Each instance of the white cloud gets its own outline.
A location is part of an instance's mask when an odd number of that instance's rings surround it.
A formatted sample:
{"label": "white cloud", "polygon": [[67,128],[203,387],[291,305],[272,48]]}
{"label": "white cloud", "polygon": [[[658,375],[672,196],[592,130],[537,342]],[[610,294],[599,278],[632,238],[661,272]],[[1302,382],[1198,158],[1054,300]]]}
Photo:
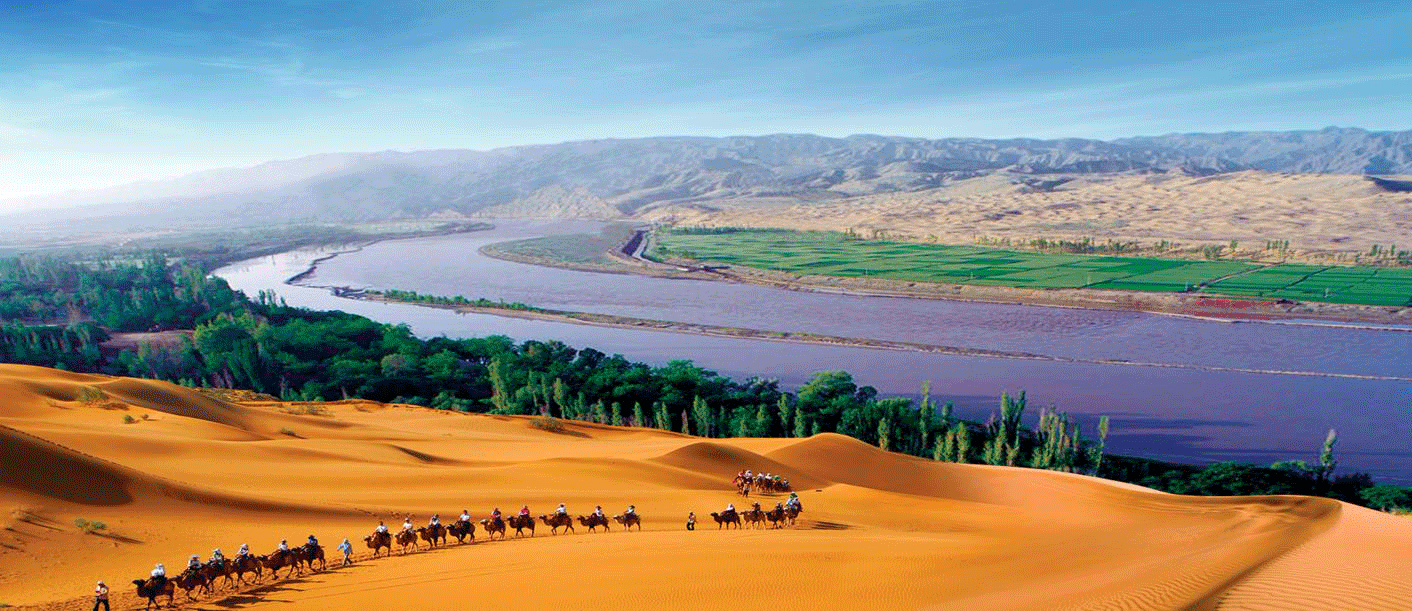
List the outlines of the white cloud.
{"label": "white cloud", "polygon": [[40,130],[15,125],[8,123],[0,122],[0,142],[9,143],[31,143],[47,139],[49,137],[47,133]]}

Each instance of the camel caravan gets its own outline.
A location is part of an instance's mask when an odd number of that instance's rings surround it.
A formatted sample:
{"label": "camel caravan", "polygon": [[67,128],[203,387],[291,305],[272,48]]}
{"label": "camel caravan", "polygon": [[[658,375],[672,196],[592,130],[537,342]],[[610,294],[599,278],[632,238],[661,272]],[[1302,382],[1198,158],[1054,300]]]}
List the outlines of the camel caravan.
{"label": "camel caravan", "polygon": [[[146,608],[161,607],[158,597],[166,597],[167,606],[172,607],[176,590],[181,589],[188,600],[194,600],[196,595],[213,593],[222,586],[240,587],[259,583],[267,572],[274,579],[280,579],[279,570],[285,570],[284,578],[326,570],[325,551],[312,533],[303,545],[292,547],[284,539],[271,554],[259,555],[251,553],[248,545],[242,545],[233,558],[225,558],[219,549],[213,551],[210,560],[203,562],[199,556],[192,556],[183,572],[169,579],[164,565],[157,564],[149,578],[132,581],[140,598],[148,600]],[[406,516],[400,530],[394,533],[383,521],[363,541],[374,558],[390,556],[395,546],[401,554],[418,551],[423,544],[429,549],[447,545],[451,538],[459,544],[475,543],[478,524],[487,540],[504,539],[511,528],[515,537],[534,537],[536,521],[526,504],[516,515],[504,516],[497,507],[487,518],[473,520],[467,509],[449,525],[442,524],[438,515],[433,515],[426,526],[414,526],[411,514]],[[613,523],[625,530],[641,530],[642,518],[633,505],[610,519],[598,505],[590,515],[570,515],[562,502],[552,514],[543,514],[537,517],[553,534],[576,533],[574,521],[591,533],[601,528],[606,534]],[[759,503],[754,503],[751,510],[739,513],[731,503],[724,512],[710,514],[720,527],[741,527],[742,522],[752,527],[764,528],[766,523],[775,528],[791,525],[803,508],[796,494],[791,493],[790,498],[770,511],[762,511]],[[345,538],[337,548],[343,554],[342,565],[351,564],[352,544]],[[694,530],[694,512],[688,520],[688,530]]]}
{"label": "camel caravan", "polygon": [[739,511],[731,504],[722,512],[713,512],[709,514],[717,524],[718,528],[740,528],[744,527],[757,528],[782,528],[786,526],[794,526],[799,515],[803,512],[802,503],[796,493],[791,493],[786,501],[776,504],[774,508],[767,511],[762,509],[759,502],[753,502],[751,510]]}
{"label": "camel caravan", "polygon": [[789,481],[778,474],[770,474],[762,472],[756,473],[748,469],[740,472],[736,475],[732,482],[740,495],[748,497],[751,492],[778,493],[791,492]]}

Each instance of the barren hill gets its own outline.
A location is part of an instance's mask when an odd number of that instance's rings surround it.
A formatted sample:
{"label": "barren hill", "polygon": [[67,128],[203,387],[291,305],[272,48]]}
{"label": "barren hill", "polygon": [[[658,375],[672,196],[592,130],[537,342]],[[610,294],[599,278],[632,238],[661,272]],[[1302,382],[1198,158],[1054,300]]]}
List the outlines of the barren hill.
{"label": "barren hill", "polygon": [[26,200],[28,204],[81,207],[6,218],[13,225],[71,224],[74,219],[108,219],[116,229],[157,226],[385,220],[448,213],[467,215],[483,211],[598,216],[614,208],[614,214],[639,215],[663,206],[703,205],[742,200],[804,204],[884,194],[926,193],[1000,175],[1001,182],[1045,190],[1077,177],[1134,175],[1204,176],[1249,170],[1347,175],[1412,173],[1412,132],[1379,132],[1330,128],[1322,131],[1175,135],[1106,141],[1079,139],[929,139],[860,135],[841,138],[788,134],[718,138],[674,137],[589,141],[504,148],[485,152],[453,150],[332,154],[201,173],[178,179]]}
{"label": "barren hill", "polygon": [[[526,417],[484,416],[354,401],[329,404],[229,403],[168,384],[0,365],[1,500],[10,516],[0,532],[0,602],[46,609],[88,609],[86,593],[96,578],[115,586],[117,608],[140,607],[126,584],[160,561],[177,568],[189,554],[220,548],[229,554],[243,542],[263,554],[285,537],[295,544],[312,531],[330,548],[348,536],[361,554],[355,567],[238,590],[227,587],[188,608],[214,609],[279,602],[290,609],[418,609],[503,608],[621,609],[646,607],[776,609],[785,601],[800,608],[1132,609],[1398,609],[1412,600],[1411,521],[1324,499],[1297,497],[1186,498],[1071,474],[933,462],[884,452],[845,437],[709,440],[657,431],[567,422],[562,430],[542,430]],[[408,512],[419,525],[435,512],[448,521],[465,508],[477,517],[527,504],[537,516],[561,502],[580,515],[601,504],[610,515],[634,503],[646,521],[641,532],[547,534],[490,542],[478,531],[476,543],[370,561],[360,540],[381,518],[394,525]],[[783,473],[797,485],[806,510],[795,528],[718,531],[708,513],[743,503],[728,481],[743,468]],[[86,535],[73,525],[76,518],[104,521],[105,528]],[[702,519],[695,533],[682,528],[689,510]],[[768,507],[783,497],[758,497]]]}

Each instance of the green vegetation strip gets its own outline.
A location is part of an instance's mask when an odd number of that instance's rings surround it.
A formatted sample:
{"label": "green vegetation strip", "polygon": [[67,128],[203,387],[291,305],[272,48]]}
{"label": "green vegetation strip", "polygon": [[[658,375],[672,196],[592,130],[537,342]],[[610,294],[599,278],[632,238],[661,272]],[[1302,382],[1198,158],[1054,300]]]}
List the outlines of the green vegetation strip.
{"label": "green vegetation strip", "polygon": [[772,230],[724,230],[716,232],[670,231],[658,235],[651,256],[764,269],[800,275],[875,278],[894,281],[1044,289],[1087,289],[1201,294],[1255,300],[1283,300],[1382,306],[1412,306],[1412,270],[1370,267],[1352,268],[1285,264],[1269,265],[1240,261],[1190,261],[1127,257],[1015,252],[976,247],[861,240],[843,233]]}

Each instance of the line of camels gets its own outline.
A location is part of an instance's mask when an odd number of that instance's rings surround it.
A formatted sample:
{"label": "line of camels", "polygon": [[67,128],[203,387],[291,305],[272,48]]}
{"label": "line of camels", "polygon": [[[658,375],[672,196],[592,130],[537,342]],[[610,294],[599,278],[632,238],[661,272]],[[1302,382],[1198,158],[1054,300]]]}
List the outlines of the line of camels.
{"label": "line of camels", "polygon": [[[266,569],[277,579],[279,570],[287,568],[286,579],[306,571],[326,570],[324,547],[307,544],[284,551],[277,550],[267,555],[238,555],[221,563],[205,563],[156,584],[151,580],[133,580],[139,597],[147,599],[146,609],[162,606],[155,599],[165,595],[171,608],[176,588],[182,589],[188,600],[194,600],[193,591],[214,592],[216,579],[224,579],[222,586],[235,581],[239,586],[252,585],[245,575],[250,573],[257,584]],[[489,540],[506,537],[508,529],[514,529],[514,537],[534,536],[536,523],[531,515],[515,515],[507,517],[497,516],[477,521],[455,521],[449,526],[440,524],[392,533],[376,531],[362,540],[373,553],[372,557],[390,556],[395,542],[401,555],[417,550],[419,539],[431,549],[448,544],[448,539],[453,538],[460,544],[475,541],[476,523],[480,524]],[[709,513],[719,528],[756,528],[793,526],[803,509],[796,496],[788,507],[777,506],[769,511],[762,510],[758,501],[747,511],[729,510]],[[563,529],[565,533],[576,533],[574,521],[594,533],[601,527],[606,534],[610,529],[610,518],[605,515],[594,514],[573,516],[558,513],[551,515],[540,515],[538,519],[556,535]],[[634,526],[641,531],[641,516],[635,512],[614,515],[611,520],[630,532]]]}
{"label": "line of camels", "polygon": [[[205,563],[156,584],[151,580],[133,580],[139,597],[147,600],[146,609],[161,608],[157,598],[167,596],[167,607],[173,606],[175,592],[179,587],[190,601],[195,599],[194,593],[214,593],[217,579],[223,579],[221,585],[247,586],[259,582],[266,570],[277,580],[279,570],[287,568],[286,579],[305,572],[326,570],[325,548],[306,544],[265,555],[238,555],[221,563]],[[536,523],[531,515],[515,515],[470,521],[455,521],[449,526],[440,524],[397,532],[376,532],[363,538],[364,544],[373,551],[373,557],[390,556],[394,543],[400,547],[400,556],[418,549],[419,539],[432,549],[448,544],[449,538],[461,543],[474,542],[477,522],[492,541],[497,535],[504,539],[512,528],[516,537],[534,536]],[[554,533],[576,533],[574,521],[594,533],[600,528],[607,532],[614,521],[625,530],[641,529],[641,514],[633,513],[611,516],[594,514],[573,516],[566,514],[540,515],[538,519]],[[785,521],[792,525],[799,511],[761,511],[757,502],[752,511],[712,513],[720,528],[741,527],[742,522],[762,526],[766,519],[777,526]]]}

